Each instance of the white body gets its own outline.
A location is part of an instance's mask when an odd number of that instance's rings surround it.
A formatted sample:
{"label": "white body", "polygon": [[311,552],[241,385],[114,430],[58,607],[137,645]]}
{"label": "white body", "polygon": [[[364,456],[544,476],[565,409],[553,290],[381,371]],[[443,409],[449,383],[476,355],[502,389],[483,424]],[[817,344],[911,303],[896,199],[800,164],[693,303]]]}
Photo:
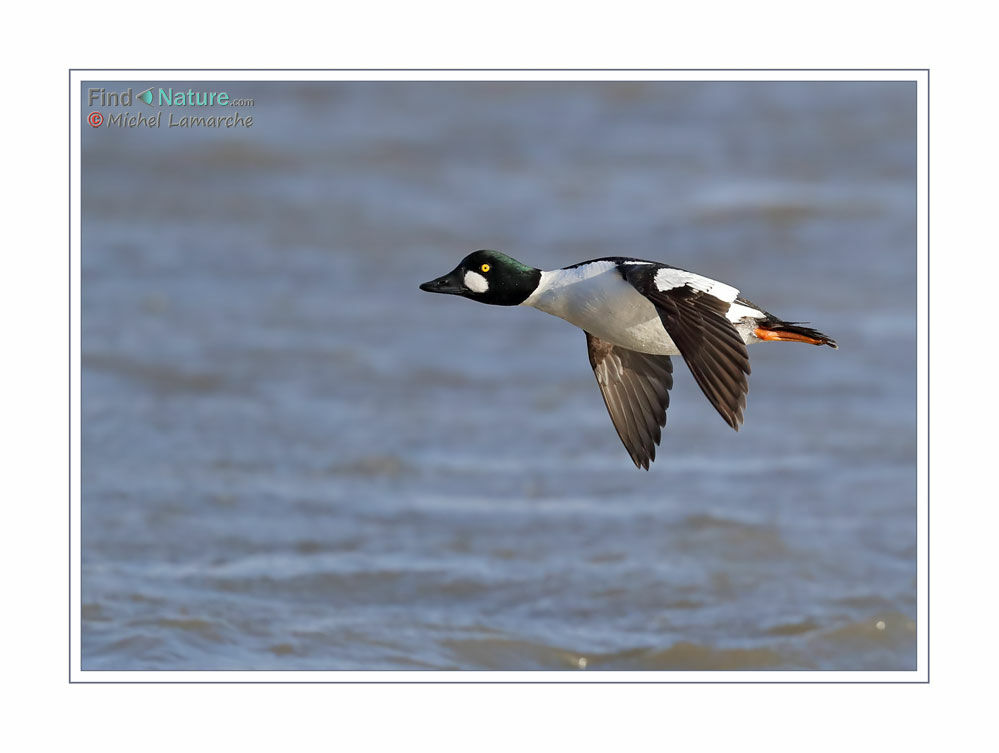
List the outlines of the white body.
{"label": "white body", "polygon": [[[621,277],[613,261],[598,261],[572,268],[541,272],[541,280],[536,290],[522,303],[563,319],[601,339],[630,350],[657,355],[681,355],[663,326],[655,305]],[[763,317],[763,313],[735,302],[738,291],[730,286],[683,270],[661,268],[654,279],[657,286],[662,291],[685,285],[707,292],[731,304],[727,316],[747,343],[760,341],[754,335],[755,319]],[[646,264],[650,262],[627,262],[635,264]]]}

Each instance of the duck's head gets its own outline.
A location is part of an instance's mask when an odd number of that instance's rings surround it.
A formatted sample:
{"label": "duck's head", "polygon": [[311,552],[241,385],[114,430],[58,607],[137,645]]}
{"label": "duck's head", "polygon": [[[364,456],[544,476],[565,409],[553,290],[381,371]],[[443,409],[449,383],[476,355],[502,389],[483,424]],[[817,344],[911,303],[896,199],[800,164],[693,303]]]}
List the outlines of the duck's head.
{"label": "duck's head", "polygon": [[523,264],[500,252],[492,250],[478,250],[466,256],[455,269],[445,275],[420,285],[420,289],[429,292],[463,296],[487,304],[512,306],[522,304],[537,288],[541,275],[540,270]]}

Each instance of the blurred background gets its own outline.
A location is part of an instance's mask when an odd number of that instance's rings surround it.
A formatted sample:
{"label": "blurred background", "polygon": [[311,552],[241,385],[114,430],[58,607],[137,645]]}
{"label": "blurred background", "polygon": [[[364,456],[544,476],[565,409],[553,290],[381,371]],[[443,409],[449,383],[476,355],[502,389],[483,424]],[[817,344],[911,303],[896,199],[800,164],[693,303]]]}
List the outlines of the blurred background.
{"label": "blurred background", "polygon": [[[84,669],[916,669],[916,84],[867,82],[345,83],[175,82],[173,86],[254,99],[247,108],[164,108],[180,115],[253,115],[252,128],[166,128],[83,127],[82,142],[82,653]],[[725,426],[677,358],[669,421],[651,472],[635,470],[606,413],[578,329],[535,310],[491,307],[417,290],[478,248],[494,248],[548,270],[606,254],[655,259],[731,283],[750,299],[786,319],[806,321],[839,341],[840,350],[784,344],[754,346],[746,422],[738,434]],[[112,90],[171,86],[171,82],[83,83]]]}

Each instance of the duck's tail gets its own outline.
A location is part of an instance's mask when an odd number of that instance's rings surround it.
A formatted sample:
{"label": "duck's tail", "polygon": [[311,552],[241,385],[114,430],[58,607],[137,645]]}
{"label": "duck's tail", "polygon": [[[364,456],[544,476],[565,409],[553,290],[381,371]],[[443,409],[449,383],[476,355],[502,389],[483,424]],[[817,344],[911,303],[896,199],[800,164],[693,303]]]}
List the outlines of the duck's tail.
{"label": "duck's tail", "polygon": [[836,341],[824,334],[814,329],[803,326],[799,323],[782,321],[777,319],[763,321],[756,329],[754,333],[760,340],[769,341],[787,341],[802,342],[815,345],[827,345],[835,349],[838,348]]}

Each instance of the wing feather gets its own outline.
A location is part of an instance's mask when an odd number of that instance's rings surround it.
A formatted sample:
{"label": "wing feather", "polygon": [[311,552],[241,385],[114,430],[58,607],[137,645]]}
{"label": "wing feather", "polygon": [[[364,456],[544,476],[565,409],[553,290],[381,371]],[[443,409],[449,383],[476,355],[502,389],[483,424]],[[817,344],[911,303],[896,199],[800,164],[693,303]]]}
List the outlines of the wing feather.
{"label": "wing feather", "polygon": [[672,387],[672,363],[670,357],[641,353],[620,347],[586,332],[589,359],[610,417],[619,436],[636,466],[647,470],[655,458],[669,403],[669,391]]}
{"label": "wing feather", "polygon": [[750,368],[746,346],[736,327],[725,317],[732,302],[711,293],[712,285],[691,286],[678,278],[673,288],[661,289],[656,281],[656,269],[644,266],[634,266],[624,271],[625,279],[656,306],[664,327],[682,355],[697,383],[717,411],[732,428],[737,430],[743,420]]}

